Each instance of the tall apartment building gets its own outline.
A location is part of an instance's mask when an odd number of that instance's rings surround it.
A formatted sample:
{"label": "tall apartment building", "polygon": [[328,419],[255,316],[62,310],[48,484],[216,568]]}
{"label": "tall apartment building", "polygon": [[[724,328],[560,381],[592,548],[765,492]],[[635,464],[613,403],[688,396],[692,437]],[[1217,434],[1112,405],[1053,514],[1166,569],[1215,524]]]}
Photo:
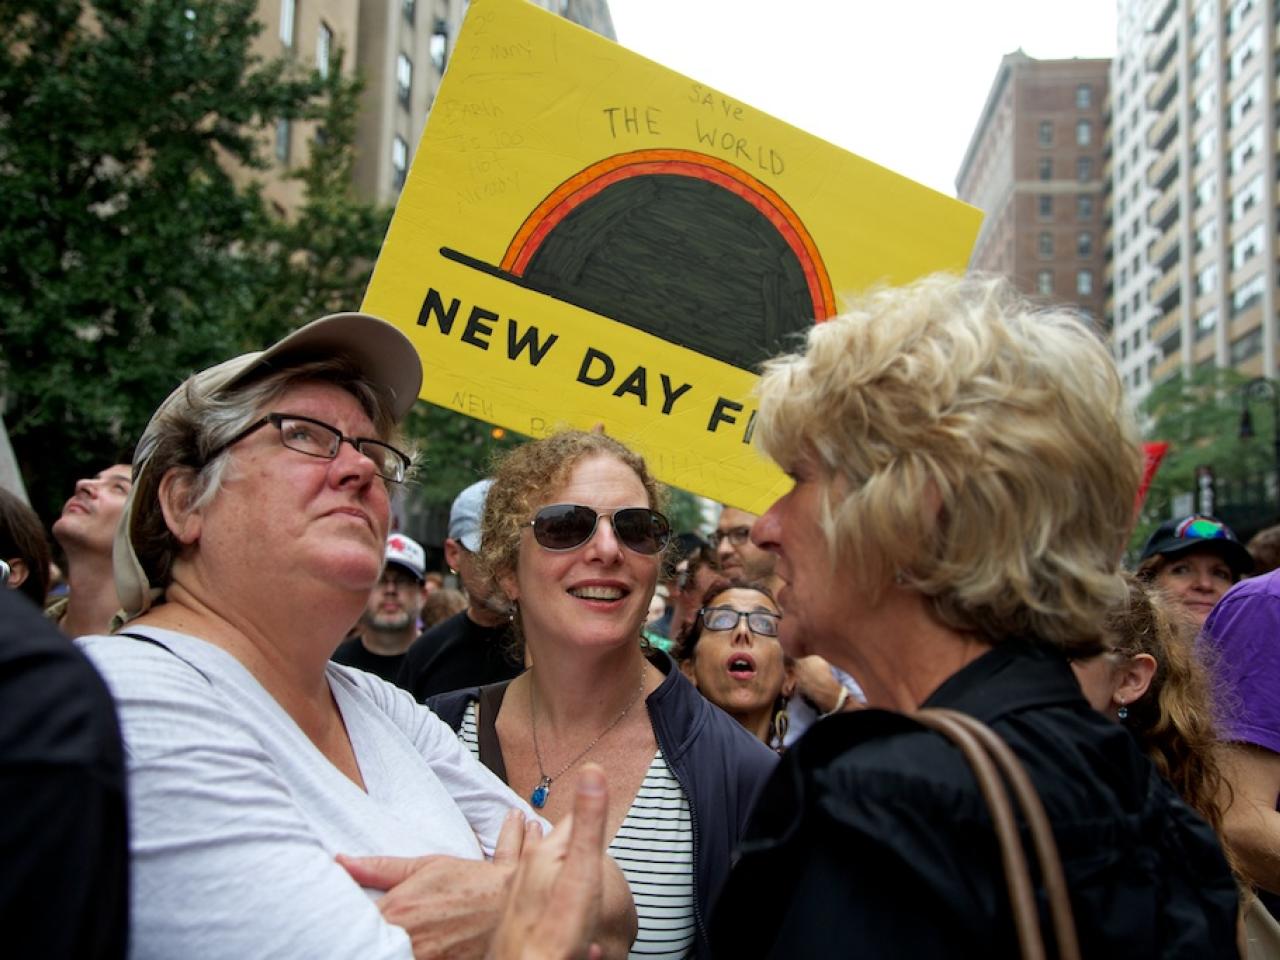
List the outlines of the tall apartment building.
{"label": "tall apartment building", "polygon": [[[257,42],[257,52],[268,58],[288,53],[317,64],[328,59],[328,52],[340,46],[345,52],[343,72],[358,72],[364,81],[356,134],[355,188],[361,199],[392,204],[403,184],[465,14],[467,0],[259,0],[259,16],[265,27]],[[306,151],[315,132],[311,124],[281,122],[274,134],[275,169],[266,178],[265,194],[283,210],[291,209],[301,201],[300,185],[281,176],[290,166],[305,163]],[[534,0],[539,6],[616,40],[607,0]]]}
{"label": "tall apartment building", "polygon": [[1276,0],[1119,0],[1118,46],[1112,72],[1108,249],[1110,258],[1108,310],[1115,354],[1130,394],[1136,401],[1163,379],[1207,365],[1235,368],[1247,375],[1276,376],[1276,209],[1277,9]]}
{"label": "tall apartment building", "polygon": [[956,179],[958,197],[984,210],[985,216],[970,263],[970,269],[1006,274],[1025,293],[1051,301],[1071,304],[1100,319],[1103,311],[1102,175],[1104,136],[1104,116],[1110,61],[1103,59],[1036,60],[1019,51],[1003,57]]}

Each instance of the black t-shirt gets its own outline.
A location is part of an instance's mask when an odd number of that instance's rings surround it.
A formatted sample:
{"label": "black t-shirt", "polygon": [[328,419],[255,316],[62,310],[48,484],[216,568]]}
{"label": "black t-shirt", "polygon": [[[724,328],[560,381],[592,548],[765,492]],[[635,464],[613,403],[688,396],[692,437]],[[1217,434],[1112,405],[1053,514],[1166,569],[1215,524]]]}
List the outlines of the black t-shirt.
{"label": "black t-shirt", "polygon": [[352,635],[342,642],[331,657],[334,662],[354,667],[373,674],[391,683],[396,683],[406,653],[391,655],[376,654],[366,648],[358,635]]}
{"label": "black t-shirt", "polygon": [[124,758],[115,707],[105,684],[86,658],[18,592],[0,588],[0,811],[0,848],[5,854],[0,877],[0,933],[3,954],[15,957],[68,958],[123,958],[126,954],[129,885]]}
{"label": "black t-shirt", "polygon": [[408,650],[396,682],[421,702],[430,696],[468,687],[480,686],[512,679],[523,671],[523,665],[514,661],[506,651],[510,643],[507,625],[488,627],[475,623],[464,610],[423,633]]}

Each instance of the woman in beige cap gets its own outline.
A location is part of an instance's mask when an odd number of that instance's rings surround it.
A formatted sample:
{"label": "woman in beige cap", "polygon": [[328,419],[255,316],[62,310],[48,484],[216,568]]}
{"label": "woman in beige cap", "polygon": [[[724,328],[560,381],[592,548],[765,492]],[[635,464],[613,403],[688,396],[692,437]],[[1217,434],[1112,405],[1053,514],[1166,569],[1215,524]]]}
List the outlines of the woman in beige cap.
{"label": "woman in beige cap", "polygon": [[[129,762],[132,841],[132,956],[139,957],[361,956],[480,955],[495,925],[511,867],[492,864],[518,852],[523,834],[513,809],[533,820],[533,812],[467,753],[447,726],[397,688],[360,671],[330,663],[329,656],[359,615],[382,568],[392,486],[404,480],[411,465],[395,427],[417,397],[422,368],[405,335],[377,318],[346,313],[317,320],[259,354],[246,354],[190,377],[159,407],[136,449],[133,487],[117,536],[114,565],[126,623],[121,633],[81,640],[117,697]],[[635,920],[617,868],[607,865],[603,944],[616,954],[628,945]],[[378,870],[358,861],[344,870],[336,855],[393,857],[404,880],[377,903],[352,877],[373,886]]]}

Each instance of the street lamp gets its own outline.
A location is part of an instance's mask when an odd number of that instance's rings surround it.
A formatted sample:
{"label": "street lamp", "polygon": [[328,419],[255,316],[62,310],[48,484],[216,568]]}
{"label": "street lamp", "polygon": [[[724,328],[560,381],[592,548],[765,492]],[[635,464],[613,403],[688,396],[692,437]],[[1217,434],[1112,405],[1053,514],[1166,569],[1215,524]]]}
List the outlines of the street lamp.
{"label": "street lamp", "polygon": [[1273,467],[1278,491],[1280,491],[1280,393],[1275,382],[1265,377],[1256,377],[1247,382],[1241,389],[1242,397],[1242,411],[1239,429],[1239,438],[1243,440],[1252,439],[1255,435],[1249,405],[1250,396],[1255,395],[1270,398],[1273,410]]}

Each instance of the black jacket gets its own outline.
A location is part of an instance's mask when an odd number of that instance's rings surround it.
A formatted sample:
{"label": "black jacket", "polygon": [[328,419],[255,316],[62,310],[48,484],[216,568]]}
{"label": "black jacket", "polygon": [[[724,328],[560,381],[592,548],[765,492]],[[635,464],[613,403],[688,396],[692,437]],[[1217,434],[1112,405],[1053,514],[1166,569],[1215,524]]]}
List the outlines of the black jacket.
{"label": "black jacket", "polygon": [[0,885],[0,952],[7,956],[79,960],[123,959],[127,953],[130,888],[125,759],[115,706],[104,681],[81,652],[23,596],[0,585],[0,811],[0,851],[4,851]]}
{"label": "black jacket", "polygon": [[[950,742],[896,713],[870,710],[825,720],[792,748],[762,793],[737,862],[713,913],[711,937],[715,956],[1018,957],[992,822],[967,764]],[[1212,830],[1180,800],[1140,753],[1129,732],[1090,709],[1063,657],[1012,642],[997,647],[953,675],[923,705],[958,709],[989,724],[1021,758],[1046,807],[1063,860],[1083,957],[1235,958],[1237,892]],[[1041,895],[1042,929],[1052,930]]]}
{"label": "black jacket", "polygon": [[[703,698],[665,653],[657,652],[650,659],[667,677],[645,701],[658,746],[688,799],[693,825],[694,908],[697,925],[697,956],[708,956],[708,909],[728,872],[731,854],[744,829],[755,796],[777,763],[777,756],[735,720]],[[427,705],[456,730],[460,728],[467,704],[479,698],[479,687],[432,697]]]}
{"label": "black jacket", "polygon": [[505,622],[496,627],[478,625],[464,610],[423,632],[407,651],[394,682],[421,703],[432,696],[460,689],[495,683],[514,678],[523,670],[523,664],[512,659],[508,651],[509,639],[508,626]]}

